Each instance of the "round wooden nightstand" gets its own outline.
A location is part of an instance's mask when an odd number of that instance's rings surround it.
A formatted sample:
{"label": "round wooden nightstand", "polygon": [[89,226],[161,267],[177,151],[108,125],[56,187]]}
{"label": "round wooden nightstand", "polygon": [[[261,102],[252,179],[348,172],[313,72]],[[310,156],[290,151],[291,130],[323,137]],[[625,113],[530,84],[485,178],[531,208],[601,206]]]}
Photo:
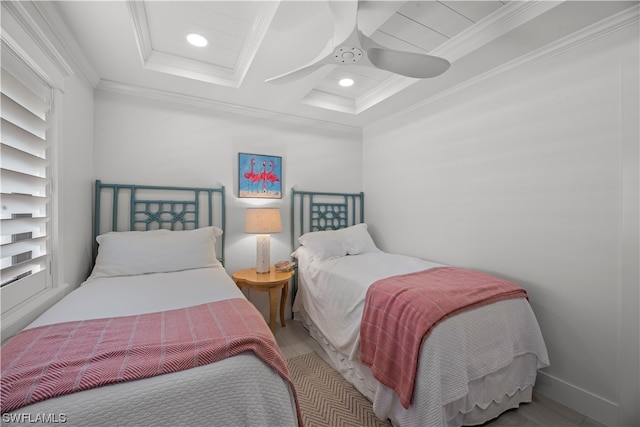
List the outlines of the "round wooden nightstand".
{"label": "round wooden nightstand", "polygon": [[288,287],[290,279],[293,275],[293,271],[285,272],[276,272],[274,267],[271,267],[270,272],[266,273],[257,273],[255,268],[241,270],[233,273],[232,278],[238,287],[241,289],[245,287],[265,292],[269,292],[270,309],[269,318],[269,327],[275,334],[275,320],[277,305],[277,293],[280,289],[281,296],[280,301],[280,321],[282,326],[286,327],[284,316],[284,308],[288,294]]}

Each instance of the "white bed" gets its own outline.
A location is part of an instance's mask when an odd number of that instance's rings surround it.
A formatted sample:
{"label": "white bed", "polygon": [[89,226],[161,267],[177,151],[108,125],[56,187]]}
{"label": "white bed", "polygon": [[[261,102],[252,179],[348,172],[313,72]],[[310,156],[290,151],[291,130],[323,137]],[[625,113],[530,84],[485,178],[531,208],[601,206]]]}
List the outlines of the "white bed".
{"label": "white bed", "polygon": [[[228,426],[299,426],[294,394],[289,384],[277,371],[251,352],[244,352],[216,362],[193,368],[132,381],[118,383],[47,399],[3,414],[3,425],[44,419],[43,425],[64,423],[71,426],[112,426],[116,425],[167,426],[221,425]],[[159,231],[106,233],[98,237],[100,248],[94,269],[88,280],[36,319],[27,329],[65,322],[126,316],[191,307],[210,302],[240,298],[246,300],[215,255],[215,240],[222,232],[215,226],[186,231]]]}
{"label": "white bed", "polygon": [[[253,354],[243,354],[204,366],[136,381],[116,384],[46,400],[17,410],[20,413],[39,414],[64,414],[68,426],[111,426],[118,425],[179,426],[210,425],[213,419],[217,425],[234,426],[297,426],[295,401],[287,383],[272,369]],[[71,293],[32,323],[28,328],[61,322],[147,313],[191,306],[210,301],[245,297],[222,267],[171,272],[95,279],[90,281]]]}
{"label": "white bed", "polygon": [[[370,368],[362,364],[359,358],[360,326],[367,289],[377,280],[401,274],[427,270],[441,265],[416,258],[381,252],[368,234],[366,223],[348,227],[305,232],[299,238],[299,245],[293,254],[298,263],[297,286],[293,310],[296,317],[301,318],[311,334],[324,348],[333,367],[372,401],[375,414],[381,419],[389,419],[395,426],[453,426],[481,424],[524,402],[530,402],[537,370],[549,364],[547,351],[535,316],[526,298],[509,299],[466,311],[444,320],[435,327],[421,346],[417,377],[411,406],[404,408],[395,392],[375,379]],[[327,210],[321,210],[324,217],[329,217]]]}

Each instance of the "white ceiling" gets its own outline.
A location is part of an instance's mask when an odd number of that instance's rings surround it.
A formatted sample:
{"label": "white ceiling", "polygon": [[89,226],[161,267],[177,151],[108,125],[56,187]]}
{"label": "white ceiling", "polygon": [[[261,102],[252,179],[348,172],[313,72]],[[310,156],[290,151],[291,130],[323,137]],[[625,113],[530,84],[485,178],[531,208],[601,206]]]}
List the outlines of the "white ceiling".
{"label": "white ceiling", "polygon": [[[352,65],[331,65],[295,82],[287,84],[264,83],[267,79],[305,65],[314,59],[333,35],[332,19],[325,1],[146,1],[58,1],[37,3],[46,16],[58,16],[51,21],[57,34],[75,53],[76,61],[99,88],[188,98],[224,109],[259,112],[305,118],[349,126],[361,127],[452,88],[608,16],[632,6],[635,2],[595,1],[509,1],[505,0],[467,1],[368,1],[360,3],[361,30],[379,43],[394,49],[426,53],[447,59],[453,64],[448,71],[436,78],[419,80],[396,75],[382,70]],[[197,48],[188,44],[184,36],[192,32],[202,34],[210,41],[207,47]],[[354,78],[354,87],[342,88],[336,82],[343,77]]]}

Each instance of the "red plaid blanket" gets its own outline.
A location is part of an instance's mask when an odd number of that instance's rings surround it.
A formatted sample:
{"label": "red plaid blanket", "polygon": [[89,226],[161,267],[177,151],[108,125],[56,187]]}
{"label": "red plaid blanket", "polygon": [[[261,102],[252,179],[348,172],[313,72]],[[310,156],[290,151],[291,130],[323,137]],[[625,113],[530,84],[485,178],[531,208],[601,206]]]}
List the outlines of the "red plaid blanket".
{"label": "red plaid blanket", "polygon": [[367,292],[360,332],[361,342],[360,346],[362,363],[370,367],[375,378],[397,393],[403,406],[407,409],[412,401],[420,349],[422,342],[437,323],[462,311],[510,298],[528,297],[525,290],[512,283],[488,274],[454,267],[438,267],[414,273],[396,276],[380,280],[371,285]]}
{"label": "red plaid blanket", "polygon": [[[24,330],[2,346],[1,407],[3,413],[50,398],[120,382],[140,379],[187,369],[215,362],[250,350],[276,371],[290,384],[294,397],[295,391],[285,360],[262,316],[247,300],[236,298],[180,309],[131,316],[61,323]],[[298,407],[298,420],[302,420]]]}

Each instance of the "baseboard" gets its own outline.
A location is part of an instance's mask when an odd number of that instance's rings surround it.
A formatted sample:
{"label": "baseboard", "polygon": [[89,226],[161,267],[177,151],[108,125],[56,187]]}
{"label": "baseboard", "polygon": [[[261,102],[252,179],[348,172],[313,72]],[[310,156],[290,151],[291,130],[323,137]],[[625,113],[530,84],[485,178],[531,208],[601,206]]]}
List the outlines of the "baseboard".
{"label": "baseboard", "polygon": [[564,405],[602,424],[613,427],[617,425],[619,408],[617,404],[555,377],[539,370],[535,387],[535,392]]}

